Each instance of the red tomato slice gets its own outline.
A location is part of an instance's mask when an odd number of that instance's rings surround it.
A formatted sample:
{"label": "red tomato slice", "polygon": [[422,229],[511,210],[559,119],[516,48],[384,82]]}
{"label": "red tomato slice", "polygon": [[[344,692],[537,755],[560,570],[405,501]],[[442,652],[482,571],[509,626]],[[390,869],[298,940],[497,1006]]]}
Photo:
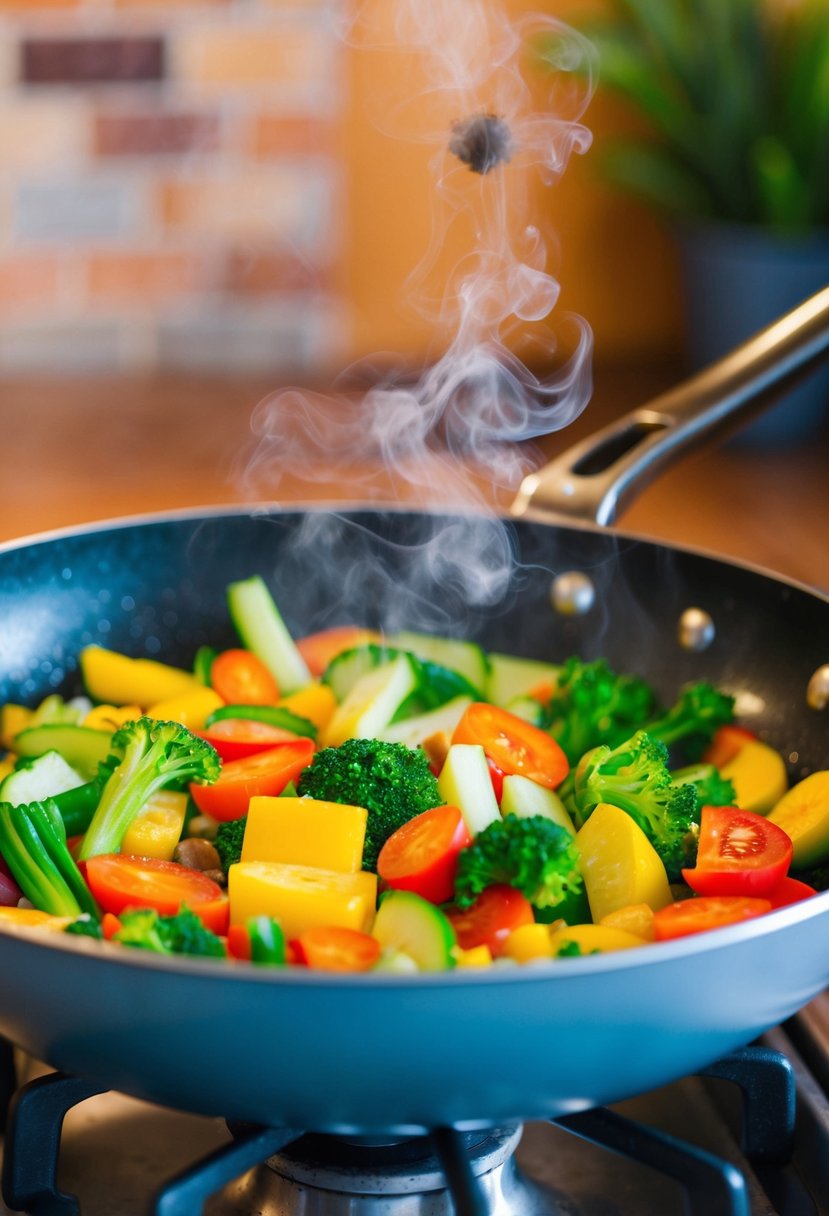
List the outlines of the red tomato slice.
{"label": "red tomato slice", "polygon": [[294,741],[301,737],[295,733],[254,719],[224,718],[216,721],[212,725],[197,733],[214,747],[224,761],[232,761],[254,755],[280,744]]}
{"label": "red tomato slice", "polygon": [[778,908],[790,905],[817,894],[816,889],[804,882],[788,876],[765,897],[769,899],[773,908]]}
{"label": "red tomato slice", "polygon": [[452,897],[459,853],[465,847],[471,843],[471,836],[459,808],[451,805],[444,805],[423,812],[402,825],[387,839],[380,852],[377,864],[378,875],[388,887],[413,892],[436,904],[446,902]]}
{"label": "red tomato slice", "polygon": [[653,922],[655,941],[664,941],[714,929],[746,920],[763,914],[771,910],[772,904],[768,899],[739,896],[689,898],[676,902],[654,913]]}
{"label": "red tomato slice", "polygon": [[504,709],[478,701],[467,708],[452,736],[452,743],[477,744],[482,746],[488,759],[505,774],[521,775],[549,788],[556,788],[568,774],[569,767],[565,754],[555,740],[547,733]]}
{"label": "red tomato slice", "polygon": [[87,859],[83,864],[84,876],[96,900],[103,911],[117,916],[127,908],[153,908],[163,915],[175,915],[184,903],[200,917],[202,908],[209,912],[209,906],[227,900],[218,884],[201,872],[170,861],[119,854],[101,854]]}
{"label": "red tomato slice", "polygon": [[701,815],[698,853],[695,868],[682,870],[683,879],[697,894],[706,896],[735,895],[765,897],[778,886],[785,876],[792,858],[792,841],[783,830],[759,814],[731,807],[704,806]]}
{"label": "red tomato slice", "polygon": [[316,677],[321,676],[330,662],[339,654],[346,650],[372,642],[378,643],[382,641],[381,635],[371,630],[352,625],[344,625],[323,630],[298,640],[296,645],[312,675]]}
{"label": "red tomato slice", "polygon": [[264,663],[250,651],[243,649],[231,649],[220,653],[214,658],[210,671],[210,683],[215,692],[229,705],[272,705],[279,699],[280,691],[276,681]]}
{"label": "red tomato slice", "polygon": [[502,953],[507,939],[512,932],[521,925],[535,922],[532,907],[522,893],[507,885],[497,884],[485,889],[473,904],[467,909],[448,908],[446,913],[455,931],[459,946],[463,949],[471,949],[480,945],[487,945],[494,957]]}
{"label": "red tomato slice", "polygon": [[225,821],[240,818],[247,814],[249,801],[255,795],[277,796],[310,762],[315,750],[313,741],[307,738],[298,738],[291,742],[280,744],[248,757],[223,764],[219,779],[212,785],[190,784],[190,795],[200,811],[218,820]]}
{"label": "red tomato slice", "polygon": [[718,728],[713,737],[711,742],[703,754],[702,761],[712,764],[717,768],[721,768],[734,759],[739,752],[746,743],[758,739],[755,733],[743,727],[733,724],[727,724]]}
{"label": "red tomato slice", "polygon": [[336,926],[317,926],[307,930],[292,941],[297,963],[316,969],[339,972],[357,972],[369,970],[378,959],[381,950],[380,943],[369,935],[346,927]]}

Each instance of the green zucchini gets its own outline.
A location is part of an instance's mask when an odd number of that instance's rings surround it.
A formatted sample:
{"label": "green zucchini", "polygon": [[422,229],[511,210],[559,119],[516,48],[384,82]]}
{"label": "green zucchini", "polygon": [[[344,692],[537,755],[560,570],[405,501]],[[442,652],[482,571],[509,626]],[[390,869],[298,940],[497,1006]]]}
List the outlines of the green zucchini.
{"label": "green zucchini", "polygon": [[45,724],[24,729],[14,739],[15,752],[22,757],[38,757],[49,751],[57,751],[66,762],[84,778],[91,778],[97,774],[99,764],[106,761],[110,753],[112,733],[87,727],[68,724]]}
{"label": "green zucchini", "polygon": [[207,729],[214,723],[223,719],[241,719],[257,721],[304,736],[315,739],[317,734],[317,727],[307,719],[293,713],[289,710],[278,706],[262,705],[223,705],[212,712],[204,722]]}
{"label": "green zucchini", "polygon": [[400,650],[373,643],[368,643],[344,651],[334,657],[323,672],[322,682],[330,687],[338,702],[342,703],[356,683],[371,670],[390,663],[400,655]]}
{"label": "green zucchini", "polygon": [[489,656],[489,673],[485,688],[485,699],[493,704],[505,707],[516,698],[525,696],[538,686],[551,682],[555,684],[558,678],[560,666],[547,662],[492,652]]}
{"label": "green zucchini", "polygon": [[21,760],[16,767],[0,784],[0,801],[16,806],[49,798],[84,784],[84,778],[54,749],[35,757]]}
{"label": "green zucchini", "polygon": [[438,786],[441,796],[446,802],[459,808],[472,837],[500,818],[499,806],[494,793],[488,765],[483,747],[475,744],[453,744],[449,750],[438,780]]}
{"label": "green zucchini", "polygon": [[468,696],[458,696],[435,709],[419,715],[394,722],[379,733],[378,737],[384,741],[402,743],[411,748],[417,747],[430,737],[443,731],[451,736],[465,711],[472,702]]}
{"label": "green zucchini", "polygon": [[449,969],[455,964],[453,952],[456,942],[454,931],[446,915],[436,906],[412,892],[393,890],[382,896],[372,931],[373,935],[386,950],[398,951],[414,961],[420,971],[437,971]]}
{"label": "green zucchini", "polygon": [[311,674],[288,630],[268,587],[259,575],[229,584],[227,591],[227,599],[230,616],[244,646],[260,658],[274,677],[282,693],[287,694],[311,682]]}
{"label": "green zucchini", "polygon": [[421,659],[451,670],[465,677],[474,690],[473,699],[482,700],[488,672],[488,658],[479,644],[470,641],[426,634],[410,631],[403,631],[389,637],[389,644],[410,651]]}

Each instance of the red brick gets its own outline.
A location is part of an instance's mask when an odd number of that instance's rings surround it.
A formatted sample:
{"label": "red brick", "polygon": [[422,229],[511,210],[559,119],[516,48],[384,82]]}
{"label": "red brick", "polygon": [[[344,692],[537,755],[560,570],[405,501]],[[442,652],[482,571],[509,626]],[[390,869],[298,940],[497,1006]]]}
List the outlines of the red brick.
{"label": "red brick", "polygon": [[88,293],[93,301],[154,302],[192,293],[201,285],[201,261],[195,256],[188,253],[144,251],[112,253],[104,252],[90,254],[86,260]]}
{"label": "red brick", "polygon": [[250,145],[255,156],[262,158],[273,156],[310,154],[332,154],[336,149],[338,129],[332,122],[313,116],[291,116],[263,113],[255,117],[252,123]]}
{"label": "red brick", "polygon": [[12,255],[0,259],[0,312],[5,315],[16,314],[31,308],[55,304],[58,291],[58,266],[56,258],[40,255]]}
{"label": "red brick", "polygon": [[333,285],[331,267],[310,261],[288,251],[265,251],[253,252],[244,247],[229,251],[222,287],[233,294],[259,296],[298,291],[329,291]]}
{"label": "red brick", "polygon": [[219,141],[219,120],[217,115],[182,112],[178,113],[101,113],[95,118],[94,133],[94,151],[101,156],[176,154],[200,151],[212,152],[217,149]]}
{"label": "red brick", "polygon": [[107,38],[32,38],[23,40],[21,48],[21,73],[23,81],[30,84],[80,84],[113,81],[148,81],[161,79],[164,74],[164,44],[162,39],[154,37]]}

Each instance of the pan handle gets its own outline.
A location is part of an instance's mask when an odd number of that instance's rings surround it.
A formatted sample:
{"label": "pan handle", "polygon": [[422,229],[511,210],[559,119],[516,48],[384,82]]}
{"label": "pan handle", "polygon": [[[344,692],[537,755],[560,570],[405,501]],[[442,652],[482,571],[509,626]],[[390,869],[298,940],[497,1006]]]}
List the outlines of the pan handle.
{"label": "pan handle", "polygon": [[788,387],[829,354],[829,286],[702,371],[606,426],[524,479],[510,510],[514,516],[550,514],[610,525],[641,490],[680,457],[714,437],[731,432],[773,403]]}

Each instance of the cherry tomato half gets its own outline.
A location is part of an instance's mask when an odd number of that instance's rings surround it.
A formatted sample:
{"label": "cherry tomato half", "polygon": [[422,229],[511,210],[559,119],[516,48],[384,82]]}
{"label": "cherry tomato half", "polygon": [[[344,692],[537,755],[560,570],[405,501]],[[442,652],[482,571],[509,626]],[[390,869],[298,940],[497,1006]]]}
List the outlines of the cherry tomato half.
{"label": "cherry tomato half", "polygon": [[308,929],[292,941],[297,963],[316,969],[340,972],[357,972],[369,970],[379,958],[381,948],[379,941],[368,934],[344,926],[317,926]]}
{"label": "cherry tomato half", "polygon": [[161,915],[176,915],[184,903],[198,916],[201,908],[227,901],[219,885],[201,872],[173,862],[124,854],[99,854],[88,859],[81,865],[85,878],[96,900],[103,911],[117,916],[127,908],[154,908]]}
{"label": "cherry tomato half", "polygon": [[454,929],[459,946],[465,950],[482,945],[488,946],[494,958],[502,953],[509,935],[520,925],[534,923],[533,907],[522,893],[507,885],[497,884],[485,889],[468,909],[448,908],[446,913]]}
{"label": "cherry tomato half", "polygon": [[698,853],[696,867],[682,870],[683,879],[697,894],[707,896],[738,895],[765,897],[778,886],[787,873],[792,858],[792,841],[783,830],[759,814],[731,807],[704,806],[701,815]]}
{"label": "cherry tomato half", "polygon": [[277,796],[310,762],[315,750],[313,740],[306,738],[298,738],[293,741],[275,746],[251,756],[223,764],[219,778],[212,786],[190,784],[190,795],[200,811],[218,820],[225,821],[240,818],[247,814],[249,801],[255,795]]}
{"label": "cherry tomato half", "polygon": [[773,904],[767,899],[738,896],[713,896],[690,898],[673,903],[655,913],[653,919],[655,941],[663,941],[711,930],[761,915],[771,910]]}
{"label": "cherry tomato half", "polygon": [[436,904],[448,901],[452,896],[460,851],[471,843],[471,836],[461,813],[457,806],[443,805],[419,814],[399,827],[385,842],[378,857],[377,868],[378,875],[389,888],[411,891]]}
{"label": "cherry tomato half", "polygon": [[294,741],[300,737],[293,732],[258,720],[238,718],[223,718],[217,720],[203,730],[196,732],[213,746],[224,761],[233,761],[257,754],[277,745]]}
{"label": "cherry tomato half", "polygon": [[568,774],[569,767],[565,754],[555,740],[547,733],[506,710],[483,702],[475,702],[466,709],[452,736],[452,743],[475,744],[482,746],[488,759],[504,773],[524,776],[547,788],[556,788]]}
{"label": "cherry tomato half", "polygon": [[787,875],[776,888],[766,896],[774,909],[790,905],[817,894],[816,889],[802,881]]}
{"label": "cherry tomato half", "polygon": [[353,625],[343,625],[329,628],[299,639],[296,644],[312,676],[321,676],[331,661],[342,652],[371,642],[381,642],[381,637],[377,632]]}
{"label": "cherry tomato half", "polygon": [[275,703],[279,698],[280,692],[276,681],[261,659],[248,650],[238,648],[224,651],[215,656],[210,669],[210,684],[226,704],[266,705]]}

